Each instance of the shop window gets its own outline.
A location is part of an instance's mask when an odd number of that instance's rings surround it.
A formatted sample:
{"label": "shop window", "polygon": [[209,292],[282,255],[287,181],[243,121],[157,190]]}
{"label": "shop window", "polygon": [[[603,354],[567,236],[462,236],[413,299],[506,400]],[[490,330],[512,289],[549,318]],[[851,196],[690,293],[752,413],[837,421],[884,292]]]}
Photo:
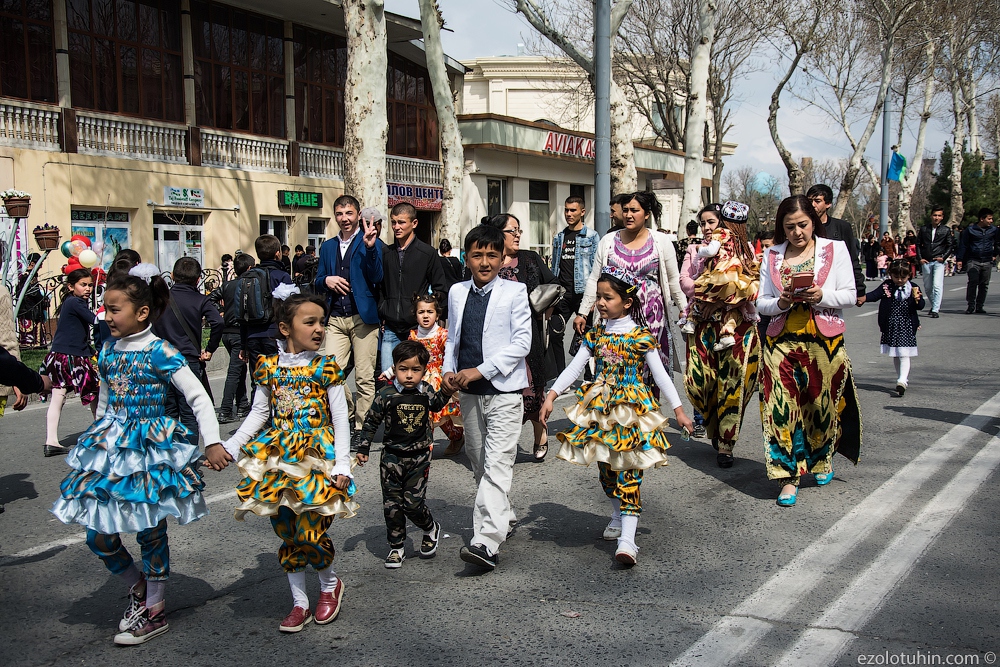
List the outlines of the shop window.
{"label": "shop window", "polygon": [[586,200],[585,195],[585,186],[577,184],[570,184],[570,197],[579,197],[582,199]]}
{"label": "shop window", "polygon": [[280,137],[285,137],[284,110],[284,59],[282,22],[210,2],[191,2],[191,11],[197,124],[203,126]]}
{"label": "shop window", "polygon": [[132,115],[158,120],[183,122],[183,111],[180,21],[180,2],[176,0],[66,0],[67,11],[72,105],[77,108]]}
{"label": "shop window", "polygon": [[326,241],[326,231],[329,219],[311,218],[308,220],[307,235],[307,245],[313,245],[318,253],[320,246]]}
{"label": "shop window", "polygon": [[265,235],[270,234],[276,236],[282,244],[286,244],[287,228],[287,220],[283,217],[261,216],[259,225],[260,235]]}
{"label": "shop window", "polygon": [[390,52],[387,79],[387,109],[389,125],[387,153],[433,160],[439,160],[438,122],[428,74],[425,69]]}
{"label": "shop window", "polygon": [[296,25],[293,32],[294,47],[296,130],[298,140],[342,146],[344,142],[344,89],[346,80],[347,46],[344,38],[301,27]]}
{"label": "shop window", "polygon": [[[529,181],[529,247],[542,253],[551,245],[550,224],[549,182],[545,181]],[[522,237],[522,246],[525,241]]]}
{"label": "shop window", "polygon": [[490,217],[504,213],[508,210],[507,183],[507,179],[487,179],[487,212]]}
{"label": "shop window", "polygon": [[0,4],[0,25],[4,26],[0,42],[0,92],[3,96],[48,103],[56,103],[55,53],[53,35],[52,0],[3,0]]}

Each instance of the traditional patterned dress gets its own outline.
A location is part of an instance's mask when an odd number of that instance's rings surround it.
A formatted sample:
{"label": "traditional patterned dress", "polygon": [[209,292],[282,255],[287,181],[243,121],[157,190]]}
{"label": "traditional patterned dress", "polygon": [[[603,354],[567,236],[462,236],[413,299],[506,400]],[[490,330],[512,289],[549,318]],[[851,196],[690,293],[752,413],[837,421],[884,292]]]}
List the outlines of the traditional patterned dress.
{"label": "traditional patterned dress", "polygon": [[114,340],[106,343],[99,356],[98,369],[108,389],[106,411],[80,437],[66,459],[73,470],[60,485],[61,496],[53,506],[52,513],[64,523],[79,523],[100,534],[111,535],[123,532],[141,533],[154,528],[171,515],[182,525],[209,513],[201,494],[204,484],[198,468],[201,455],[197,446],[190,443],[191,431],[164,413],[166,391],[172,376],[187,365],[183,356],[170,343],[146,333],[149,343],[137,350],[118,351]]}
{"label": "traditional patterned dress", "polygon": [[607,259],[607,264],[627,270],[642,280],[637,296],[643,308],[643,315],[649,330],[658,344],[659,353],[665,367],[670,368],[669,355],[671,348],[669,328],[664,307],[664,296],[660,287],[659,272],[659,257],[653,236],[653,232],[649,232],[645,243],[639,250],[631,250],[621,241],[620,235],[615,234],[614,242]]}
{"label": "traditional patterned dress", "polygon": [[759,285],[759,269],[755,266],[746,266],[735,246],[736,239],[728,229],[720,228],[713,232],[710,241],[716,241],[720,243],[719,251],[715,256],[706,258],[701,272],[695,281],[695,298],[706,303],[723,304],[727,306],[734,306],[756,299]]}
{"label": "traditional patterned dress", "polygon": [[[857,463],[861,440],[861,418],[850,362],[845,347],[843,334],[827,337],[820,333],[811,307],[803,303],[795,301],[779,334],[766,337],[760,377],[762,399],[761,412],[768,477],[797,485],[800,475],[808,473],[829,473],[832,469],[832,457],[842,443],[856,443],[858,448],[840,452]],[[778,271],[782,286],[788,287],[793,273],[814,270],[815,260],[810,258],[795,266],[782,265]],[[825,278],[821,271],[815,282],[821,287]],[[825,269],[831,264],[828,258]]]}
{"label": "traditional patterned dress", "polygon": [[[293,358],[292,365],[279,364],[279,356],[261,357],[254,374],[255,382],[265,398],[256,398],[251,416],[226,444],[227,451],[244,441],[237,464],[244,477],[236,488],[241,505],[234,511],[239,521],[249,512],[270,517],[275,533],[285,542],[279,551],[279,559],[286,572],[302,571],[308,564],[321,571],[332,563],[334,552],[332,541],[326,534],[335,516],[353,517],[358,506],[352,499],[356,489],[353,479],[345,491],[334,487],[333,475],[350,473],[350,461],[337,461],[335,429],[331,416],[330,390],[343,384],[343,373],[332,357],[308,353],[288,355],[281,351],[281,357]],[[246,442],[268,419],[271,423],[251,440]],[[347,428],[346,401],[343,405],[343,428]]]}
{"label": "traditional patterned dress", "polygon": [[[411,330],[409,339],[421,342],[427,349],[430,355],[430,359],[424,379],[435,391],[440,390],[442,381],[442,373],[444,353],[448,335],[448,330],[437,325],[426,337],[420,337],[417,330]],[[462,426],[462,419],[460,407],[456,392],[442,411],[431,413],[431,422],[434,427],[439,427],[445,422],[450,421],[456,426]]]}

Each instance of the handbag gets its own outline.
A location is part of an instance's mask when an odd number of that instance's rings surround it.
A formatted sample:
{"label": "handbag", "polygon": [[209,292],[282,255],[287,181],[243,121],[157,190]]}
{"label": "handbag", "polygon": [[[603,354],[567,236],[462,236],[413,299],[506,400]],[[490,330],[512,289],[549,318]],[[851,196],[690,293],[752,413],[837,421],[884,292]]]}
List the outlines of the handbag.
{"label": "handbag", "polygon": [[529,302],[532,309],[537,313],[542,313],[552,307],[562,298],[567,289],[561,285],[552,283],[554,284],[540,284],[529,293]]}

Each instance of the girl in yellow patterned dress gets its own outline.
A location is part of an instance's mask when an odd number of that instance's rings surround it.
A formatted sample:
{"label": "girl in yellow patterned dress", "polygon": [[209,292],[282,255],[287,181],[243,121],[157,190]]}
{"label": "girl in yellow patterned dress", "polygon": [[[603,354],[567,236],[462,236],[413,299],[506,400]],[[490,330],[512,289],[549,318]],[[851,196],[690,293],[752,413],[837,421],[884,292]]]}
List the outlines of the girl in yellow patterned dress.
{"label": "girl in yellow patterned dress", "polygon": [[664,432],[667,422],[651,389],[642,380],[643,365],[647,366],[662,395],[673,410],[679,427],[689,434],[694,427],[684,411],[677,391],[659,356],[657,342],[644,323],[637,294],[639,281],[633,274],[617,267],[605,267],[598,282],[596,307],[604,321],[588,332],[574,360],[555,381],[540,412],[543,423],[553,411],[553,401],[575,381],[591,358],[596,357],[596,379],[576,391],[578,402],[566,410],[573,427],[556,435],[562,444],[557,456],[570,462],[588,466],[597,460],[602,488],[614,504],[612,519],[602,535],[607,540],[617,540],[615,560],[628,567],[636,563],[638,551],[634,538],[641,509],[640,488],[644,468],[665,466],[668,443]]}
{"label": "girl in yellow patterned dress", "polygon": [[[283,632],[298,632],[314,618],[319,625],[331,622],[339,612],[344,586],[332,567],[335,552],[331,538],[326,534],[335,516],[352,517],[358,506],[352,499],[355,491],[350,462],[350,429],[342,372],[332,357],[318,354],[324,336],[325,304],[320,297],[299,294],[296,286],[282,285],[273,294],[276,300],[275,317],[283,341],[278,341],[279,355],[259,359],[254,375],[257,388],[251,412],[239,430],[224,445],[245,477],[236,488],[241,505],[235,511],[237,521],[249,512],[270,518],[274,532],[284,541],[277,554],[290,583],[294,607],[278,628]],[[319,574],[321,594],[313,617],[305,588],[305,569],[310,564]]]}
{"label": "girl in yellow patterned dress", "polygon": [[[415,315],[418,327],[410,332],[409,339],[421,342],[429,352],[430,358],[424,379],[436,392],[441,388],[443,360],[448,331],[437,324],[440,317],[440,306],[435,294],[421,294],[414,298]],[[461,411],[456,392],[442,410],[431,414],[431,427],[439,427],[444,431],[450,442],[449,447],[444,451],[444,456],[453,456],[460,452],[464,445],[464,432]]]}

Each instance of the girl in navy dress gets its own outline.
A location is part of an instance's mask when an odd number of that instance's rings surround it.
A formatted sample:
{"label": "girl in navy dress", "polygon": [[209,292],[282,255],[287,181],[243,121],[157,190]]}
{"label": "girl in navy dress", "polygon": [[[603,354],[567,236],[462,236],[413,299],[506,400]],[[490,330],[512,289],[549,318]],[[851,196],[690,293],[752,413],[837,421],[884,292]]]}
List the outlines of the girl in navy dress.
{"label": "girl in navy dress", "polygon": [[881,353],[892,357],[897,374],[896,391],[898,396],[903,396],[908,386],[908,378],[911,357],[916,357],[918,352],[917,348],[916,333],[920,326],[918,312],[925,307],[925,301],[918,287],[910,282],[911,268],[907,259],[897,259],[892,261],[888,268],[889,278],[866,295],[866,303],[879,302],[878,320],[881,331]]}

